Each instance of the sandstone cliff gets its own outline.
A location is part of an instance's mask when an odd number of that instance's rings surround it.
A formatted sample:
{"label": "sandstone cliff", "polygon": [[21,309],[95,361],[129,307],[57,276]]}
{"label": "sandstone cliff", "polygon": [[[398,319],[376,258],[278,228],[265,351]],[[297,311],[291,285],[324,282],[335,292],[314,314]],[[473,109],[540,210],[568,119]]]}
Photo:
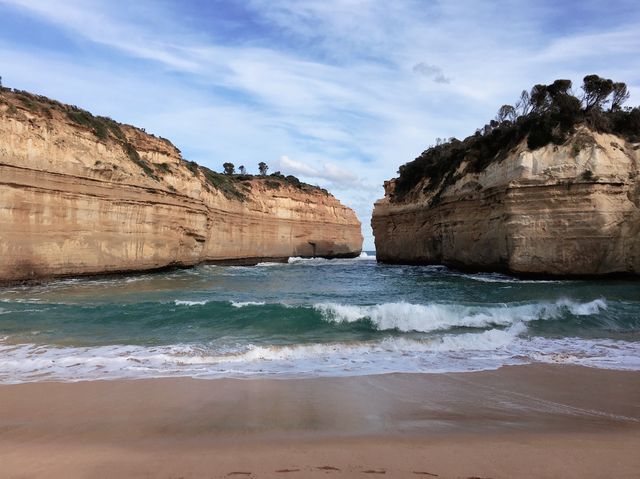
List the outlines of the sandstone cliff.
{"label": "sandstone cliff", "polygon": [[323,190],[282,178],[249,176],[229,178],[183,160],[178,150],[167,140],[150,135],[139,129],[118,123],[45,98],[4,89],[0,93],[0,263],[0,282],[73,275],[146,270],[172,266],[188,266],[211,261],[240,261],[248,263],[291,256],[345,257],[359,255],[362,243],[361,226],[353,211]]}
{"label": "sandstone cliff", "polygon": [[401,198],[395,198],[395,179],[385,183],[385,197],[376,202],[372,222],[378,260],[385,262],[449,265],[480,270],[504,271],[522,274],[557,275],[598,275],[614,273],[640,274],[640,146],[615,135],[597,133],[581,125],[561,146],[552,144],[531,150],[523,140],[500,161],[494,162],[477,172],[465,160],[459,165],[448,183],[434,189],[426,177]]}

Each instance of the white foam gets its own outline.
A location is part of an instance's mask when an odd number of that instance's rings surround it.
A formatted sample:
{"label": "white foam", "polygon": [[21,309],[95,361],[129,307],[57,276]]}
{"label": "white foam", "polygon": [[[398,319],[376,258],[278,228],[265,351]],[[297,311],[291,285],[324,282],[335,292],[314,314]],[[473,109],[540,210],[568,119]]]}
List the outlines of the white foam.
{"label": "white foam", "polygon": [[133,276],[125,279],[125,283],[130,283],[142,281],[150,278],[143,276]]}
{"label": "white foam", "polygon": [[437,351],[464,351],[468,350],[479,351],[490,351],[509,346],[518,336],[528,330],[523,322],[518,322],[505,330],[497,329],[493,329],[478,333],[467,333],[455,335],[447,335],[442,337],[439,341],[433,343],[431,349]]}
{"label": "white foam", "polygon": [[287,262],[290,264],[298,264],[315,265],[319,265],[328,264],[331,260],[325,258],[317,257],[306,258],[300,257],[289,257]]}
{"label": "white foam", "polygon": [[252,301],[242,302],[231,301],[231,305],[236,308],[241,308],[249,306],[262,306],[266,304],[265,302],[256,302]]}
{"label": "white foam", "polygon": [[386,303],[368,306],[345,305],[334,303],[318,303],[313,307],[322,313],[326,320],[337,323],[369,320],[379,331],[389,330],[427,332],[440,331],[458,327],[483,328],[497,326],[508,326],[520,321],[525,322],[542,319],[551,319],[560,317],[565,310],[575,315],[586,315],[595,314],[607,307],[605,301],[600,299],[585,303],[572,302],[566,298],[553,303],[537,303],[512,306],[503,305],[485,306],[468,306],[456,304],[442,304],[436,303],[424,305],[407,303]]}
{"label": "white foam", "polygon": [[276,376],[339,376],[376,374],[392,372],[447,372],[495,369],[508,364],[524,364],[536,362],[572,364],[611,369],[640,370],[640,343],[634,342],[569,338],[555,339],[521,336],[527,327],[521,321],[506,329],[493,329],[477,333],[451,334],[420,340],[403,337],[389,337],[376,341],[277,346],[243,345],[174,345],[146,347],[129,345],[82,347],[58,347],[29,344],[10,344],[7,337],[0,340],[0,355],[3,359],[0,371],[0,383],[13,383],[44,380],[74,381],[78,380],[179,376],[206,378]]}
{"label": "white foam", "polygon": [[302,257],[288,257],[288,264],[303,265],[316,266],[333,265],[340,266],[353,264],[353,262],[364,261],[375,261],[377,257],[368,255],[366,252],[362,252],[358,257],[352,258],[331,258],[331,259],[319,257],[304,258]]}
{"label": "white foam", "polygon": [[600,312],[600,310],[606,310],[607,306],[606,302],[602,299],[597,299],[590,302],[584,303],[577,303],[567,299],[563,299],[557,302],[557,304],[562,307],[566,307],[573,315],[582,316],[586,316],[596,314]]}
{"label": "white foam", "polygon": [[377,257],[368,255],[366,252],[362,252],[358,257],[352,258],[331,258],[331,259],[320,257],[289,257],[286,263],[280,262],[262,262],[257,264],[258,267],[273,267],[291,265],[322,266],[331,265],[339,266],[337,265],[347,265],[351,264],[355,261],[375,261]]}
{"label": "white foam", "polygon": [[491,283],[508,283],[531,284],[560,283],[566,283],[572,280],[550,280],[528,279],[523,279],[504,275],[497,273],[475,273],[477,274],[452,273],[457,276],[476,281]]}
{"label": "white foam", "polygon": [[185,300],[175,300],[174,303],[178,306],[189,306],[204,305],[208,303],[208,301],[206,300],[193,301]]}
{"label": "white foam", "polygon": [[42,302],[43,301],[39,298],[0,298],[0,302],[7,303],[32,304],[37,304]]}

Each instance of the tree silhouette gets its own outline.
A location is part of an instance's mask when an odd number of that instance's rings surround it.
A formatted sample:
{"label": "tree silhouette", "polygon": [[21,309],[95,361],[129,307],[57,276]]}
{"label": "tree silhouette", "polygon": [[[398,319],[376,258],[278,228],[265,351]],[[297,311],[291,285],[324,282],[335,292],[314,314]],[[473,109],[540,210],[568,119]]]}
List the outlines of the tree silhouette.
{"label": "tree silhouette", "polygon": [[233,175],[235,172],[235,166],[234,164],[229,162],[225,162],[223,165],[224,170],[224,174],[231,175]]}
{"label": "tree silhouette", "polygon": [[240,174],[245,175],[246,173],[246,169],[244,165],[241,165],[239,168]]}
{"label": "tree silhouette", "polygon": [[584,92],[583,99],[586,111],[594,109],[601,109],[606,102],[607,98],[613,91],[613,81],[610,79],[605,79],[598,76],[598,75],[593,74],[584,76],[582,88]]}
{"label": "tree silhouette", "polygon": [[628,91],[627,86],[624,82],[614,82],[613,85],[613,95],[611,103],[611,111],[616,111],[621,109],[622,105],[629,99],[630,95]]}
{"label": "tree silhouette", "polygon": [[572,86],[571,80],[565,79],[558,79],[551,84],[546,87],[548,93],[552,99],[558,98],[562,96],[569,95],[571,94],[570,90]]}
{"label": "tree silhouette", "polygon": [[518,100],[515,105],[516,113],[517,111],[517,116],[525,116],[529,114],[531,110],[531,106],[530,95],[527,90],[523,90]]}
{"label": "tree silhouette", "polygon": [[530,98],[530,102],[532,109],[533,113],[542,113],[548,110],[550,106],[551,102],[549,93],[546,85],[538,84],[531,89]]}
{"label": "tree silhouette", "polygon": [[261,162],[258,164],[260,175],[265,176],[267,173],[269,167],[268,166],[265,162]]}
{"label": "tree silhouette", "polygon": [[514,122],[517,117],[516,109],[512,105],[504,104],[499,110],[496,117],[496,121],[501,124],[506,121],[510,122]]}

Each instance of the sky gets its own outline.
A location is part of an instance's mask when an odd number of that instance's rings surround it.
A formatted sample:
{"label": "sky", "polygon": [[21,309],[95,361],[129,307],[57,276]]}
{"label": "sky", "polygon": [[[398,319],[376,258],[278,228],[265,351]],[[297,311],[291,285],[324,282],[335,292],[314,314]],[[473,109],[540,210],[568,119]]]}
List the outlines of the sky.
{"label": "sky", "polygon": [[224,161],[246,166],[249,173],[257,173],[258,162],[265,161],[270,168],[328,189],[345,204],[353,208],[362,222],[366,249],[374,249],[370,221],[374,202],[383,196],[383,182],[397,175],[398,167],[419,155],[439,138],[465,138],[494,117],[501,104],[514,103],[522,90],[560,78],[573,79],[576,94],[584,76],[592,73],[628,83],[632,96],[628,104],[637,105],[640,94],[640,5],[637,0],[524,1],[439,0],[136,0],[0,0],[0,75],[5,86],[32,91],[142,128],[173,141],[186,158],[221,172]]}

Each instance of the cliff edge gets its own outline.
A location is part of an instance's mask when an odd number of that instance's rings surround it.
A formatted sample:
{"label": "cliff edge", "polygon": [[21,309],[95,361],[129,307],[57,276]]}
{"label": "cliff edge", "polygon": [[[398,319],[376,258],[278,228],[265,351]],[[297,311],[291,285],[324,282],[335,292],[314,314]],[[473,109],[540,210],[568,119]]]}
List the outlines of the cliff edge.
{"label": "cliff edge", "polygon": [[203,262],[230,261],[247,263],[298,256],[352,257],[360,254],[362,243],[360,224],[354,212],[324,190],[302,183],[291,177],[276,176],[222,175],[183,159],[178,149],[167,140],[150,135],[141,130],[40,96],[4,88],[0,92],[0,277],[0,283],[73,275],[149,270],[172,266],[191,266]]}
{"label": "cliff edge", "polygon": [[[372,221],[378,260],[383,262],[417,264],[441,264],[464,269],[507,272],[526,275],[591,276],[614,274],[640,275],[640,145],[638,141],[640,113],[637,108],[606,114],[602,111],[585,115],[583,110],[575,110],[577,119],[560,125],[554,123],[553,112],[540,111],[494,124],[462,142],[455,139],[426,151],[420,159],[401,167],[401,177],[385,183],[385,197],[376,202]],[[549,128],[550,141],[539,142],[541,122]],[[617,132],[613,122],[619,120],[630,127]],[[593,120],[611,120],[604,127]]]}

